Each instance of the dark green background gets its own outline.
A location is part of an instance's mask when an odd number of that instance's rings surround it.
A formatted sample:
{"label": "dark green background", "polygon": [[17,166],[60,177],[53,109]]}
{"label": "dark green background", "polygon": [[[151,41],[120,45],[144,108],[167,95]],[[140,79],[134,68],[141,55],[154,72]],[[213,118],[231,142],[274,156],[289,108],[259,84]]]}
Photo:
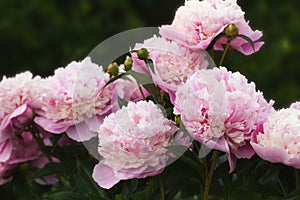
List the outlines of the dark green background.
{"label": "dark green background", "polygon": [[[0,2],[0,75],[10,76],[25,70],[30,70],[35,74],[46,76],[51,75],[55,68],[64,66],[73,60],[79,60],[83,58],[98,44],[105,39],[119,32],[137,27],[154,26],[171,23],[177,7],[185,2],[182,0],[178,1],[172,0],[141,0],[137,1],[131,0],[106,0],[98,1],[76,0],[53,0],[30,0],[26,1],[4,0]],[[246,57],[237,52],[232,52],[226,57],[225,64],[232,70],[238,70],[257,84],[257,88],[263,91],[267,99],[276,99],[276,107],[281,108],[300,98],[300,77],[300,44],[299,40],[300,30],[300,22],[299,3],[295,0],[277,2],[273,1],[251,0],[238,0],[239,4],[246,13],[246,19],[250,20],[252,28],[263,30],[265,44],[259,53]]]}

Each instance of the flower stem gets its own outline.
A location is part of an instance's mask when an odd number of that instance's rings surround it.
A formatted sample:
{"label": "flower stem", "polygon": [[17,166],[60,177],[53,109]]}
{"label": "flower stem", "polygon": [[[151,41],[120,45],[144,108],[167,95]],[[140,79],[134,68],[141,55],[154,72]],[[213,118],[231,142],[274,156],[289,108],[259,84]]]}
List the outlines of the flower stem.
{"label": "flower stem", "polygon": [[145,96],[139,83],[137,81],[137,85],[142,96],[143,100],[145,100]]}
{"label": "flower stem", "polygon": [[44,154],[48,160],[49,162],[53,162],[53,161],[50,155],[46,152],[45,151],[45,145],[42,139],[39,134],[37,129],[33,126],[32,125],[29,129],[32,134],[32,135],[36,141],[39,147]]}
{"label": "flower stem", "polygon": [[229,48],[230,44],[230,40],[228,40],[225,48],[221,58],[218,66],[220,67],[222,64],[224,60],[226,54]]}
{"label": "flower stem", "polygon": [[288,195],[287,194],[280,179],[278,176],[276,178],[280,188],[284,196],[284,197]]}
{"label": "flower stem", "polygon": [[205,186],[203,194],[203,196],[202,200],[207,200],[208,198],[209,191],[212,179],[213,174],[214,172],[218,157],[218,151],[216,150],[214,150],[212,158],[212,162],[210,168],[210,169],[206,178]]}
{"label": "flower stem", "polygon": [[159,182],[160,192],[161,200],[165,200],[164,188],[162,180],[161,175],[159,175]]}

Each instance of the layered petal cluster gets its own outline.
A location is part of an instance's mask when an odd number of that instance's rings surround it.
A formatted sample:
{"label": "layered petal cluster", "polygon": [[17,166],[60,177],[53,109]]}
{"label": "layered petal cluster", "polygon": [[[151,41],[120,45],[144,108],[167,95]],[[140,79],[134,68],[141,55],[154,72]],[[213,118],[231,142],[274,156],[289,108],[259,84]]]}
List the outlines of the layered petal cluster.
{"label": "layered petal cluster", "polygon": [[230,171],[234,170],[236,158],[249,158],[255,153],[250,144],[251,134],[259,124],[263,123],[274,110],[272,106],[274,101],[268,103],[263,97],[262,92],[256,91],[254,82],[249,83],[245,77],[237,72],[233,73],[222,67],[208,70],[202,70],[198,71],[183,85],[179,88],[176,94],[174,113],[181,116],[182,121],[188,132],[198,141],[204,144],[211,149],[215,149],[226,152],[230,167]]}
{"label": "layered petal cluster", "polygon": [[35,118],[35,122],[51,133],[62,133],[66,131],[67,135],[74,140],[79,141],[86,141],[97,135],[94,131],[98,126],[104,116],[110,112],[116,105],[116,97],[114,94],[114,84],[110,84],[108,87],[104,87],[109,79],[109,75],[103,71],[103,69],[90,61],[92,60],[88,57],[80,62],[72,62],[64,68],[58,68],[53,76],[47,78],[43,83],[42,90],[43,93],[40,99],[41,111],[37,114],[41,115]]}
{"label": "layered petal cluster", "polygon": [[[236,24],[239,29],[239,33],[248,37],[255,42],[254,46],[254,50],[251,46],[245,39],[238,37],[231,41],[231,47],[246,55],[254,53],[254,51],[258,51],[263,44],[263,42],[256,42],[262,37],[262,32],[257,30],[253,31],[244,17],[244,13],[235,0],[205,0],[201,1],[197,0],[187,0],[184,6],[179,7],[177,11],[174,19],[171,25],[165,25],[160,28],[160,34],[167,39],[176,41],[179,43],[192,49],[206,49],[214,39],[217,36],[224,31],[225,27],[231,24]],[[222,44],[226,44],[227,40],[224,35],[224,37],[217,41],[213,48],[216,50],[223,50]]]}
{"label": "layered petal cluster", "polygon": [[276,163],[280,163],[300,169],[300,132],[299,134],[300,126],[300,110],[299,103],[293,103],[290,108],[282,109],[277,111],[272,114],[262,126],[258,127],[257,131],[253,135],[251,139],[251,144],[255,151],[261,158],[270,162]]}
{"label": "layered petal cluster", "polygon": [[12,171],[20,164],[26,162],[38,162],[43,156],[42,152],[40,151],[39,147],[30,132],[23,132],[18,136],[20,137],[14,137],[10,139],[8,139],[0,143],[0,185],[1,185],[11,180],[12,180],[12,175],[13,175]]}
{"label": "layered petal cluster", "polygon": [[102,188],[110,188],[121,180],[125,180],[135,178],[143,178],[161,173],[165,167],[168,159],[170,155],[165,147],[169,146],[172,142],[175,133],[177,128],[171,121],[164,117],[162,111],[152,102],[140,101],[136,103],[129,102],[127,106],[116,112],[111,114],[105,119],[98,132],[99,142],[98,152],[103,159],[94,167],[93,178]]}
{"label": "layered petal cluster", "polygon": [[145,63],[140,61],[136,56],[133,56],[134,60],[134,64],[133,69],[137,71],[149,73],[151,74],[153,81],[156,85],[169,94],[172,102],[174,101],[175,93],[178,88],[181,84],[185,83],[189,76],[190,76],[198,69],[204,69],[208,68],[209,64],[208,59],[209,58],[205,51],[199,51],[201,50],[194,51],[176,43],[175,41],[169,41],[160,37],[154,36],[151,38],[146,40],[141,44],[136,44],[135,49],[146,48],[149,52],[149,57],[153,62],[154,66],[154,72],[146,66],[145,67]]}

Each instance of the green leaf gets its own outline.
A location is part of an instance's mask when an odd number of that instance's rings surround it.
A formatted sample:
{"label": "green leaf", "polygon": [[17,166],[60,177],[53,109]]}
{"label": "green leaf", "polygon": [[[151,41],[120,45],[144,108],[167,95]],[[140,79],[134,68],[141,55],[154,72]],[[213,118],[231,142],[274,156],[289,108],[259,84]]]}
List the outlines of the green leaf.
{"label": "green leaf", "polygon": [[148,59],[145,61],[148,66],[152,71],[154,73],[155,73],[154,64],[152,60],[150,59]]}
{"label": "green leaf", "polygon": [[132,198],[134,200],[146,200],[150,198],[151,194],[151,187],[149,186],[147,187],[143,190],[135,193]]}
{"label": "green leaf", "polygon": [[158,96],[160,94],[159,90],[155,85],[150,75],[142,73],[137,72],[132,70],[131,70],[126,73],[134,77],[140,85],[141,84],[156,100]]}
{"label": "green leaf", "polygon": [[44,199],[46,200],[82,200],[87,198],[82,195],[83,194],[73,192],[65,191],[63,192],[61,192],[53,193],[49,195]]}
{"label": "green leaf", "polygon": [[128,103],[129,102],[124,99],[118,96],[118,104],[120,108],[120,110],[123,106],[127,106]]}
{"label": "green leaf", "polygon": [[125,74],[126,76],[126,73],[122,73],[118,75],[113,77],[106,83],[104,87],[106,87],[113,82],[119,79],[120,78],[122,78]]}
{"label": "green leaf", "polygon": [[300,199],[300,187],[297,188],[285,197],[280,200],[296,200]]}
{"label": "green leaf", "polygon": [[65,170],[66,172],[66,170],[63,164],[61,163],[50,163],[46,164],[43,168],[37,170],[32,176],[33,179],[37,178],[41,178],[52,174],[60,174],[64,172]]}
{"label": "green leaf", "polygon": [[76,179],[76,185],[79,190],[84,194],[88,195],[88,196],[92,195],[96,196],[100,198],[100,197],[104,199],[108,199],[108,195],[107,195],[106,191],[99,186],[97,184],[93,179],[92,176],[92,171],[93,167],[92,164],[86,163],[80,162],[82,161],[77,160],[76,166],[77,170]]}

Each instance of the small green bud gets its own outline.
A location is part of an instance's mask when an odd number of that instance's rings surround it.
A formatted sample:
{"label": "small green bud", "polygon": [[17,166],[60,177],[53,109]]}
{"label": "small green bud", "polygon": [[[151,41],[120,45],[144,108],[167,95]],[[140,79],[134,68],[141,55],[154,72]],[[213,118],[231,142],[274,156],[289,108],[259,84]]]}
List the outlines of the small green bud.
{"label": "small green bud", "polygon": [[174,118],[175,124],[178,126],[180,126],[181,122],[181,118],[180,115],[176,115]]}
{"label": "small green bud", "polygon": [[106,71],[112,76],[114,76],[118,75],[119,71],[119,67],[117,63],[115,62],[110,64],[108,65],[110,66],[108,66]]}
{"label": "small green bud", "polygon": [[239,29],[237,25],[235,24],[229,24],[225,29],[225,33],[226,37],[230,39],[235,39],[233,38],[237,37],[238,33],[239,33]]}
{"label": "small green bud", "polygon": [[137,55],[140,60],[146,60],[148,58],[149,54],[148,50],[146,48],[142,48],[137,51]]}
{"label": "small green bud", "polygon": [[131,58],[127,58],[124,62],[124,70],[126,71],[130,71],[132,69],[133,59]]}

